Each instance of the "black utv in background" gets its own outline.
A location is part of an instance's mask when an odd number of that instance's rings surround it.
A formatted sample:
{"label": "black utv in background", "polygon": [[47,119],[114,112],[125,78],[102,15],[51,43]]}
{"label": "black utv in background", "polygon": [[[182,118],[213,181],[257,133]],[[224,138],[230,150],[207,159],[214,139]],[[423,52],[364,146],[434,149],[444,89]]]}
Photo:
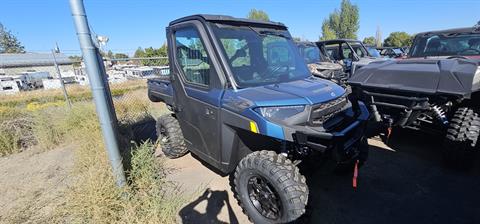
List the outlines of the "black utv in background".
{"label": "black utv in background", "polygon": [[373,63],[358,70],[348,83],[352,86],[354,96],[365,101],[370,108],[374,120],[382,123],[389,127],[394,126],[428,131],[437,133],[444,137],[444,143],[445,159],[455,165],[469,164],[472,160],[474,152],[479,150],[478,138],[480,129],[480,27],[474,27],[421,33],[416,36],[408,58],[404,60],[393,60],[381,63]]}

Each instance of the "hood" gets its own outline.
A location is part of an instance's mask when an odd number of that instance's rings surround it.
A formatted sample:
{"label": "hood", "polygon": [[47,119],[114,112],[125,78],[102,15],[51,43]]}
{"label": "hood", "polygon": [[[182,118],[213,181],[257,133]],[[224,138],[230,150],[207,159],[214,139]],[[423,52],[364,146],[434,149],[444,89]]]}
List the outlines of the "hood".
{"label": "hood", "polygon": [[358,60],[359,61],[355,61],[352,63],[360,65],[365,65],[369,64],[373,62],[383,62],[389,60],[393,60],[390,58],[383,58],[367,57],[363,57]]}
{"label": "hood", "polygon": [[405,91],[418,92],[428,94],[441,94],[468,95],[474,90],[478,90],[478,81],[479,77],[474,78],[478,64],[474,61],[462,59],[411,59],[409,60],[392,60],[381,63],[372,63],[363,67],[356,71],[355,75],[349,79],[349,85],[366,88],[380,88],[401,91]]}
{"label": "hood", "polygon": [[303,79],[284,83],[255,87],[247,88],[235,91],[231,90],[226,91],[222,104],[226,107],[235,110],[242,110],[249,107],[266,106],[277,106],[300,105],[311,105],[326,102],[337,98],[345,94],[345,90],[333,82],[319,78],[313,77]]}
{"label": "hood", "polygon": [[309,69],[311,70],[315,69],[320,71],[327,70],[343,70],[343,66],[337,63],[329,62],[318,62],[314,63],[308,64]]}

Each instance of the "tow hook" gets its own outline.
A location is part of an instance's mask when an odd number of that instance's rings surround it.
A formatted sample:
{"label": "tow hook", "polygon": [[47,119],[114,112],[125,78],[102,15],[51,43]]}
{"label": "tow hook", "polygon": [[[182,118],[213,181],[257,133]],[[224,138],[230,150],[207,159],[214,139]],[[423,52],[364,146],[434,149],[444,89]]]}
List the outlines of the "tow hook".
{"label": "tow hook", "polygon": [[389,119],[388,122],[388,126],[386,132],[386,142],[388,145],[389,139],[392,133],[392,129],[393,123],[392,119]]}
{"label": "tow hook", "polygon": [[355,190],[357,189],[357,182],[358,174],[359,168],[358,170],[359,160],[356,160],[354,167],[354,169],[352,181],[352,185]]}

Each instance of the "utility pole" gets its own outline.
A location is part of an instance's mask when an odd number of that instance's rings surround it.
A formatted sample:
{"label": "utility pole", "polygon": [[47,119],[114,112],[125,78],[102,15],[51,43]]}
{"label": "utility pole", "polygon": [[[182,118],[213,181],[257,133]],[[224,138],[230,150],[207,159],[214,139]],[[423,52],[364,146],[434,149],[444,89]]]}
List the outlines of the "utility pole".
{"label": "utility pole", "polygon": [[119,151],[118,138],[117,120],[105,71],[105,68],[99,50],[95,45],[92,38],[87,19],[85,9],[83,4],[83,0],[70,0],[70,4],[72,15],[83,56],[87,74],[88,75],[91,89],[96,108],[97,115],[99,119],[106,148],[116,182],[119,187],[126,185],[126,180],[121,156]]}
{"label": "utility pole", "polygon": [[54,62],[54,65],[56,69],[57,74],[61,84],[61,88],[62,88],[66,103],[71,110],[72,105],[71,101],[69,99],[65,86],[64,81],[61,74],[56,58],[55,54],[60,52],[58,46],[58,44],[57,43],[55,49],[52,49],[52,54]]}
{"label": "utility pole", "polygon": [[376,34],[375,39],[376,43],[376,47],[382,47],[382,36],[380,28],[380,26],[377,26]]}

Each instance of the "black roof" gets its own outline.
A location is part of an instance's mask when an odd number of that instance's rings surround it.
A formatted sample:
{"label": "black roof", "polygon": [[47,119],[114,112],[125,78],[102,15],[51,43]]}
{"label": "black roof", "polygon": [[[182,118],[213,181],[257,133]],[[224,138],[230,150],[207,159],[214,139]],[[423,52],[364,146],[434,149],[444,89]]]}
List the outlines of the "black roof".
{"label": "black roof", "polygon": [[433,34],[442,34],[461,33],[480,33],[480,27],[466,27],[462,28],[449,29],[443,30],[431,31],[419,33],[415,36],[421,36]]}
{"label": "black roof", "polygon": [[264,21],[256,20],[241,18],[237,18],[230,16],[220,15],[216,15],[196,14],[198,15],[193,15],[180,18],[173,21],[169,23],[169,27],[170,26],[183,22],[193,20],[200,20],[212,22],[217,23],[222,23],[236,25],[252,25],[262,26],[280,29],[284,29],[288,28],[282,23],[269,21]]}
{"label": "black roof", "polygon": [[353,39],[330,39],[332,40],[319,41],[315,43],[322,44],[332,44],[346,42],[361,42],[361,41]]}
{"label": "black roof", "polygon": [[296,45],[298,46],[302,45],[302,46],[304,45],[308,45],[315,46],[317,45],[313,42],[309,41],[295,41]]}

